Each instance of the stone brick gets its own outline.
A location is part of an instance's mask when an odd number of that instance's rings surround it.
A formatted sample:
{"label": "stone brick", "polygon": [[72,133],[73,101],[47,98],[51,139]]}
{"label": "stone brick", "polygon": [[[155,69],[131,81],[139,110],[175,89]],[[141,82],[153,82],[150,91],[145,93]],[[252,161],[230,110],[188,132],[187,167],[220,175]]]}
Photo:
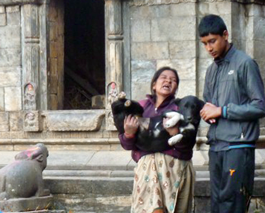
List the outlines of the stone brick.
{"label": "stone brick", "polygon": [[197,83],[198,83],[197,90],[197,94],[199,97],[203,97],[204,83],[206,82],[203,80],[198,80]]}
{"label": "stone brick", "polygon": [[20,12],[20,6],[9,6],[7,7],[6,8],[6,12],[9,13],[16,13]]}
{"label": "stone brick", "polygon": [[232,12],[232,3],[228,1],[222,1],[224,2],[213,3],[209,3],[209,12],[210,10],[212,14],[225,15],[230,15]]}
{"label": "stone brick", "polygon": [[163,5],[155,6],[155,5],[151,7],[147,6],[137,7],[132,7],[131,12],[133,21],[134,20],[136,20],[140,19],[140,20],[144,19],[161,18],[168,17],[170,14],[170,5]]}
{"label": "stone brick", "polygon": [[264,61],[265,47],[265,39],[263,40],[255,40],[254,43],[253,55],[255,59],[263,59]]}
{"label": "stone brick", "polygon": [[61,131],[65,132],[74,131],[98,131],[101,126],[102,121],[104,116],[105,116],[105,111],[103,110],[98,110],[80,111],[76,111],[70,110],[72,111],[59,111],[55,112],[53,111],[49,111],[45,112],[48,130],[51,131]]}
{"label": "stone brick", "polygon": [[4,88],[1,87],[0,90],[0,111],[4,111],[5,110],[4,101]]}
{"label": "stone brick", "polygon": [[151,39],[151,21],[149,20],[137,20],[132,23],[132,31],[131,35],[132,41],[137,42],[150,41]]}
{"label": "stone brick", "polygon": [[[42,211],[38,211],[38,209],[40,210],[47,209],[47,205],[49,209],[53,207],[53,196],[51,195],[47,196],[38,197],[22,198],[17,198],[5,200],[1,200],[0,203],[0,209],[8,213],[9,212],[21,212],[32,211],[36,213],[40,212],[44,212]],[[49,211],[46,212],[49,213]]]}
{"label": "stone brick", "polygon": [[204,3],[200,3],[198,9],[200,16],[203,16],[211,13],[212,14],[224,15],[228,14],[230,15],[232,11],[232,7],[231,2],[226,1],[224,2],[220,2],[216,3],[214,2],[209,3],[209,2]]}
{"label": "stone brick", "polygon": [[250,4],[245,7],[247,12],[249,13],[246,15],[250,16],[254,16],[265,17],[265,7],[261,5],[255,4]]}
{"label": "stone brick", "polygon": [[6,12],[6,10],[4,6],[0,6],[0,14],[2,14]]}
{"label": "stone brick", "polygon": [[235,2],[230,2],[232,3],[231,6],[231,14],[234,15],[238,15],[242,14],[240,15],[246,14],[244,15],[249,16],[248,10],[249,11],[247,8],[249,7],[247,5],[239,4]]}
{"label": "stone brick", "polygon": [[7,22],[6,15],[6,13],[1,13],[0,16],[0,26],[6,26]]}
{"label": "stone brick", "polygon": [[174,17],[175,18],[164,18],[156,19],[152,20],[151,27],[151,37],[152,41],[170,41],[195,40],[196,38],[196,17],[194,16],[179,16],[178,18]]}
{"label": "stone brick", "polygon": [[10,112],[9,115],[9,121],[10,131],[19,131],[23,130],[23,116],[22,112]]}
{"label": "stone brick", "polygon": [[0,41],[0,47],[2,48],[19,47],[20,49],[21,43],[20,30],[21,30],[19,26],[9,26],[2,28],[0,26],[0,36],[2,39]]}
{"label": "stone brick", "polygon": [[20,48],[12,48],[8,49],[0,49],[0,67],[16,66],[20,66],[21,64],[21,52]]}
{"label": "stone brick", "polygon": [[15,7],[7,7],[7,22],[8,26],[19,26],[20,28],[21,24],[21,19],[20,8],[17,6],[13,6]]}
{"label": "stone brick", "polygon": [[146,60],[161,59],[165,59],[169,58],[169,53],[168,46],[167,42],[145,42],[141,43],[133,43],[132,46],[132,59],[135,60]]}
{"label": "stone brick", "polygon": [[232,20],[233,25],[232,32],[230,32],[230,35],[232,38],[234,44],[234,39],[243,40],[247,39],[246,38],[246,30],[245,32],[246,27],[246,23],[245,19],[243,15],[233,15]]}
{"label": "stone brick", "polygon": [[149,84],[147,81],[146,83],[140,82],[141,83],[137,82],[134,82],[132,86],[132,99],[134,100],[138,100],[145,99],[146,95],[146,94],[150,94],[151,90],[150,92],[150,86],[151,78],[150,76],[150,80]]}
{"label": "stone brick", "polygon": [[192,59],[196,57],[196,42],[194,41],[178,41],[176,42],[170,42],[169,44],[170,58],[173,59]]}
{"label": "stone brick", "polygon": [[153,18],[160,18],[169,17],[171,14],[172,8],[171,10],[172,6],[173,5],[169,6],[171,5],[152,5],[154,6],[149,7],[151,6],[148,7],[150,11],[150,16],[148,17]]}
{"label": "stone brick", "polygon": [[208,59],[199,59],[197,63],[198,63],[198,71],[199,69],[198,78],[199,80],[203,80],[205,79],[205,75],[208,67],[210,66],[213,61],[214,60],[210,58]]}
{"label": "stone brick", "polygon": [[5,110],[8,111],[17,111],[22,109],[21,90],[21,88],[19,87],[6,87],[5,90]]}
{"label": "stone brick", "polygon": [[265,18],[261,17],[255,17],[254,20],[254,27],[253,31],[254,35],[254,40],[260,40],[264,41],[265,37]]}
{"label": "stone brick", "polygon": [[131,64],[132,80],[132,84],[134,84],[136,82],[148,83],[150,82],[152,77],[156,70],[155,62],[153,61],[135,61],[133,60]]}
{"label": "stone brick", "polygon": [[175,16],[173,17],[180,16],[192,16],[196,15],[196,4],[192,3],[187,3],[183,4],[172,4],[170,7],[170,12],[171,16]]}
{"label": "stone brick", "polygon": [[182,84],[181,81],[185,79],[186,80],[195,80],[196,78],[196,67],[195,58],[191,59],[187,59],[171,60],[161,60],[157,61],[157,68],[159,68],[163,66],[169,66],[177,70],[180,78],[180,84]]}
{"label": "stone brick", "polygon": [[1,68],[0,69],[0,85],[3,87],[9,87],[20,86],[21,84],[21,68],[19,67],[3,67]]}
{"label": "stone brick", "polygon": [[180,83],[178,91],[179,92],[175,95],[180,98],[188,95],[195,95],[196,97],[196,81],[194,80],[181,80]]}
{"label": "stone brick", "polygon": [[6,112],[0,112],[0,132],[8,132],[9,130],[9,124],[8,113]]}

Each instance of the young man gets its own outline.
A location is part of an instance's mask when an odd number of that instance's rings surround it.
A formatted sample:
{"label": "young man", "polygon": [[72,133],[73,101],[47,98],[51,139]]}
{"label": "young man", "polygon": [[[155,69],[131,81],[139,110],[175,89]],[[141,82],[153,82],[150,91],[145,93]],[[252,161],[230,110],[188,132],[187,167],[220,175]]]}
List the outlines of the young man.
{"label": "young man", "polygon": [[201,111],[201,116],[206,122],[210,123],[210,127],[207,136],[210,145],[209,154],[209,163],[211,190],[211,213],[243,213],[247,212],[253,189],[255,161],[255,142],[259,136],[259,118],[265,117],[265,105],[264,88],[260,73],[258,66],[254,60],[244,53],[236,49],[233,44],[228,42],[228,32],[225,23],[219,16],[213,15],[207,15],[201,21],[199,25],[199,36],[207,51],[214,59],[214,60],[207,70],[203,95],[206,102],[205,106]]}

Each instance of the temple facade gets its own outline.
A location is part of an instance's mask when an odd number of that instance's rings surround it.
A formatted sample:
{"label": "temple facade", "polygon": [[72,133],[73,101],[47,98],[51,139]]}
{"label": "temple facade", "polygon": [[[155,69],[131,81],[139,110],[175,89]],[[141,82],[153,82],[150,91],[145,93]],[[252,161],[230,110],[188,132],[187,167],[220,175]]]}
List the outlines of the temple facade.
{"label": "temple facade", "polygon": [[[20,151],[33,144],[44,143],[50,151],[63,151],[122,152],[113,122],[110,105],[120,91],[126,91],[127,97],[137,100],[145,98],[145,94],[150,92],[150,81],[155,71],[163,66],[171,66],[179,72],[180,82],[177,97],[183,97],[187,95],[195,95],[202,99],[202,94],[206,69],[212,61],[212,57],[208,56],[198,36],[197,28],[200,20],[203,16],[211,13],[219,15],[225,20],[228,28],[230,41],[239,49],[244,51],[256,60],[259,65],[262,77],[265,80],[265,2],[261,0],[99,0],[93,1],[71,0],[0,0],[0,151]],[[207,124],[202,122],[200,128],[197,145],[194,150],[194,163],[197,168],[207,168],[208,163],[206,139]],[[257,149],[256,158],[256,163],[261,169],[265,164],[265,156],[262,149]],[[257,146],[263,149],[265,140],[265,121],[261,119],[261,135]]]}

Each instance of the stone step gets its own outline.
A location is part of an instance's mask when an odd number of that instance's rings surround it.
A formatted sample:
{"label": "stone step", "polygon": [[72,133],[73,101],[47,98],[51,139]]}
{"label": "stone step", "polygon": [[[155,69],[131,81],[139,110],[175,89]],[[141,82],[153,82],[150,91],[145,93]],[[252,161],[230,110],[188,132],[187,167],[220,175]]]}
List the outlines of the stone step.
{"label": "stone step", "polygon": [[[131,158],[130,152],[126,151],[49,151],[48,165],[43,174],[45,185],[51,192],[54,197],[54,210],[65,210],[66,212],[83,213],[130,213],[131,196],[133,184],[133,169],[136,164]],[[204,161],[194,161],[196,172],[196,178],[194,208],[194,213],[210,213],[210,196],[209,175],[208,168]],[[259,164],[256,169],[256,175],[253,204],[252,205],[253,209],[262,208],[262,204],[265,200],[265,171],[264,166]],[[12,162],[18,151],[9,152],[3,151],[0,154],[0,167]],[[197,162],[203,162],[202,164]]]}

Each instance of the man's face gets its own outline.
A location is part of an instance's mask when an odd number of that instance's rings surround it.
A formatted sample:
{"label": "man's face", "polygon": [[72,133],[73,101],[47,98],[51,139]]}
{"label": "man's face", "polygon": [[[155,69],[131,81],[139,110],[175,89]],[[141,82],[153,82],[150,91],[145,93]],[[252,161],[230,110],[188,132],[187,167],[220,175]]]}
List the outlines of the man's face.
{"label": "man's face", "polygon": [[201,42],[204,44],[205,48],[210,55],[215,59],[222,56],[227,51],[229,46],[228,39],[228,32],[226,31],[224,31],[223,35],[210,34],[206,36],[200,38]]}

